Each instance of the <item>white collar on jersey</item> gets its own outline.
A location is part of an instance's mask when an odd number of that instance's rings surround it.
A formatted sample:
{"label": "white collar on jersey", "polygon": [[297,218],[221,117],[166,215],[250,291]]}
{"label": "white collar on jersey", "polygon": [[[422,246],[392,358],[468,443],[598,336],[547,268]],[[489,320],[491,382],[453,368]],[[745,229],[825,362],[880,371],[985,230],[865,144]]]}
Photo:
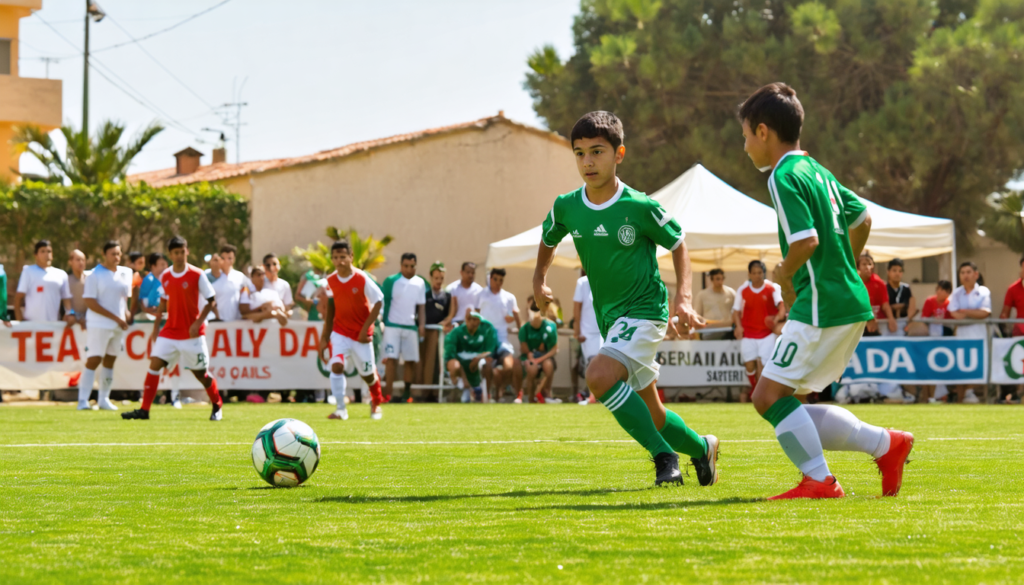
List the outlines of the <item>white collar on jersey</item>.
{"label": "white collar on jersey", "polygon": [[173,266],[172,266],[167,269],[170,271],[171,276],[175,278],[179,278],[185,275],[189,270],[189,266],[190,265],[186,264],[186,268],[180,273],[176,273],[173,268]]}
{"label": "white collar on jersey", "polygon": [[358,269],[354,268],[352,270],[352,274],[343,279],[335,270],[335,275],[338,280],[342,283],[346,283],[354,277],[359,271]]}
{"label": "white collar on jersey", "polygon": [[598,205],[594,204],[587,198],[586,185],[583,186],[582,191],[582,200],[587,207],[593,210],[602,210],[609,207],[619,200],[626,186],[621,180],[616,177],[618,184],[618,188],[614,196],[603,204]]}

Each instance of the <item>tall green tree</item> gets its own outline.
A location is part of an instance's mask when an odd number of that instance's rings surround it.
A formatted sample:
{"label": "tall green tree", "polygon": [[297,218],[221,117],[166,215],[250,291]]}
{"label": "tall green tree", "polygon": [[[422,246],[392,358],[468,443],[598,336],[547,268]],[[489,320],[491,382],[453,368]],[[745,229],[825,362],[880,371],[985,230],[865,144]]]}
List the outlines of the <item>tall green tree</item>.
{"label": "tall green tree", "polygon": [[124,180],[129,166],[145,145],[165,128],[157,122],[153,122],[125,145],[120,144],[125,131],[124,125],[108,120],[101,124],[94,137],[89,137],[87,129],[76,130],[69,126],[62,126],[60,130],[67,144],[62,153],[49,134],[32,125],[17,127],[12,142],[19,153],[28,152],[47,168],[52,180],[66,180],[73,184],[100,185],[107,182],[119,182]]}
{"label": "tall green tree", "polygon": [[552,129],[567,135],[576,119],[589,110],[608,109],[624,120],[628,155],[620,173],[628,184],[649,191],[656,190],[698,161],[742,191],[767,201],[765,177],[755,170],[742,150],[741,131],[735,119],[738,104],[760,85],[778,80],[796,88],[807,113],[801,144],[851,188],[882,205],[916,213],[955,218],[961,237],[973,233],[988,207],[984,200],[1024,167],[1024,5],[1016,0],[584,0],[574,24],[575,54],[563,60],[552,47],[542,47],[529,57],[525,86],[534,99],[534,108]]}

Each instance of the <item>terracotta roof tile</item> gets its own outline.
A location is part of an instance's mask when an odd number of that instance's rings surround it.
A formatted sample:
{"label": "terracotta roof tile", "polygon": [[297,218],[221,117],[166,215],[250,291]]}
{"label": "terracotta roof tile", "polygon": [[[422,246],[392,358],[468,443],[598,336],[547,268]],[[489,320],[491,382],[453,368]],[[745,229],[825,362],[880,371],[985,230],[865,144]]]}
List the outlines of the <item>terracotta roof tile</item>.
{"label": "terracotta roof tile", "polygon": [[483,130],[496,123],[508,124],[526,131],[566,143],[564,138],[555,133],[514,122],[500,115],[464,123],[356,143],[303,156],[238,163],[219,163],[201,166],[195,172],[185,175],[177,175],[175,167],[139,173],[127,176],[127,180],[132,183],[145,182],[155,187],[206,181],[211,182],[288,167],[337,159],[382,147],[450,133],[474,129]]}

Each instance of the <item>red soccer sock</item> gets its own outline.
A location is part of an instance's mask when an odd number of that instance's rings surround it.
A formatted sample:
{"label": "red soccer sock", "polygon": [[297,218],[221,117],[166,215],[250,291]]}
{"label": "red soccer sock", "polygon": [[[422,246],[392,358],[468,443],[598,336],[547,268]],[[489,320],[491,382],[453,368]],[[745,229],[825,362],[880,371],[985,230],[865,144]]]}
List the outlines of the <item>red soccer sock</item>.
{"label": "red soccer sock", "polygon": [[215,378],[207,373],[207,376],[210,380],[210,385],[206,388],[206,392],[212,403],[218,406],[223,406],[222,396],[219,393],[217,383]]}
{"label": "red soccer sock", "polygon": [[381,404],[383,400],[382,390],[379,377],[376,377],[373,384],[369,388],[372,404],[374,407]]}
{"label": "red soccer sock", "polygon": [[747,374],[748,381],[750,382],[750,392],[752,392],[756,386],[758,381],[758,379],[756,375],[752,374]]}
{"label": "red soccer sock", "polygon": [[159,375],[155,375],[151,373],[147,373],[144,383],[143,395],[142,399],[141,408],[142,410],[149,411],[157,393],[158,384],[160,379]]}

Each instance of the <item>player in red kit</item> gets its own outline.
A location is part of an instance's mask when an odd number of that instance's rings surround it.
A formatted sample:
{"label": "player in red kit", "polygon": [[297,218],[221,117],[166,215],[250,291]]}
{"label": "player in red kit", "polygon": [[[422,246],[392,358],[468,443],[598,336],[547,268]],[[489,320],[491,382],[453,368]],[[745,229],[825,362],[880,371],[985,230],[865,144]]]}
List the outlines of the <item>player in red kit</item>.
{"label": "player in red kit", "polygon": [[[186,239],[176,235],[168,242],[168,252],[173,266],[161,274],[159,292],[161,301],[155,317],[154,329],[150,341],[152,345],[150,367],[145,380],[141,408],[122,414],[122,418],[148,420],[150,408],[157,392],[160,371],[178,364],[191,371],[204,387],[213,405],[210,421],[222,421],[222,400],[218,390],[216,381],[207,371],[209,352],[205,337],[205,321],[215,304],[215,291],[203,271],[187,263],[188,251]],[[200,310],[200,303],[205,300],[206,305]],[[167,316],[166,324],[162,324],[165,312]]]}
{"label": "player in red kit", "polygon": [[748,266],[749,280],[737,290],[733,308],[734,332],[736,339],[741,340],[741,357],[745,364],[751,389],[740,394],[740,402],[748,402],[750,393],[756,385],[764,367],[771,359],[777,335],[773,331],[782,306],[781,288],[765,278],[766,272],[764,263],[755,259]]}
{"label": "player in red kit", "polygon": [[327,277],[327,307],[325,313],[323,330],[319,345],[320,356],[331,368],[330,381],[332,392],[336,399],[338,409],[327,418],[347,420],[348,416],[345,400],[346,379],[344,373],[347,360],[367,384],[371,395],[371,419],[378,420],[382,418],[381,404],[382,394],[372,343],[374,324],[381,309],[384,296],[381,290],[364,271],[352,267],[352,254],[348,243],[340,240],[331,246],[331,259],[337,271]]}

